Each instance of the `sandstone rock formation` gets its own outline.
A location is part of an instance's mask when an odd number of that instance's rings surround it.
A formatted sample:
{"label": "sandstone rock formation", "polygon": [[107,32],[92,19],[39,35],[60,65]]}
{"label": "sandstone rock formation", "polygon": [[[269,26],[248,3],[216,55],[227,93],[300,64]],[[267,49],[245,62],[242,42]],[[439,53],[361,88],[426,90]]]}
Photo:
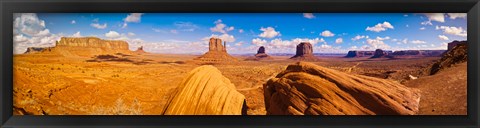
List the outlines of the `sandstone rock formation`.
{"label": "sandstone rock formation", "polygon": [[468,42],[466,41],[458,41],[456,40],[450,43],[448,43],[448,49],[447,50],[449,51],[455,47],[455,46],[459,44],[464,44]]}
{"label": "sandstone rock formation", "polygon": [[[41,50],[42,53],[51,54],[55,54],[65,56],[79,56],[90,57],[94,55],[109,54],[121,53],[126,54],[130,54],[129,46],[127,42],[118,40],[104,40],[94,37],[62,37],[59,42],[58,40],[55,47],[43,48],[37,48],[28,50],[28,48],[26,53],[30,53],[30,51]],[[44,51],[48,50],[48,52]]]}
{"label": "sandstone rock formation", "polygon": [[50,51],[51,51],[52,47],[28,47],[26,52],[23,54],[41,53],[39,52]]}
{"label": "sandstone rock formation", "polygon": [[430,75],[432,75],[438,72],[439,71],[452,66],[453,65],[464,62],[466,62],[468,57],[467,56],[467,41],[461,41],[464,43],[455,43],[455,41],[451,43],[457,44],[456,45],[445,53],[442,58],[431,66],[430,71]]}
{"label": "sandstone rock formation", "polygon": [[198,60],[204,62],[233,62],[238,61],[236,58],[228,54],[226,50],[226,42],[222,45],[222,40],[218,38],[210,38],[209,43],[209,51],[205,53],[205,54],[199,57],[194,59],[194,60]]}
{"label": "sandstone rock formation", "polygon": [[299,44],[298,44],[296,48],[296,55],[290,58],[292,59],[308,61],[314,61],[319,60],[313,54],[313,49],[312,45],[308,42],[303,42]]}
{"label": "sandstone rock formation", "polygon": [[374,52],[375,51],[349,51],[345,57],[347,58],[358,57],[373,56]]}
{"label": "sandstone rock formation", "polygon": [[394,58],[391,56],[389,56],[389,54],[381,49],[376,49],[373,56],[370,58]]}
{"label": "sandstone rock formation", "polygon": [[413,115],[417,113],[420,99],[420,94],[418,90],[409,88],[393,81],[360,75],[354,75],[345,73],[331,69],[325,68],[311,63],[303,62],[299,62],[288,66],[286,70],[280,73],[274,78],[270,79],[264,86],[264,91],[267,114],[274,115]]}
{"label": "sandstone rock formation", "polygon": [[143,46],[140,46],[135,52],[135,53],[140,54],[141,54],[148,53],[143,50]]}
{"label": "sandstone rock formation", "polygon": [[260,46],[258,50],[254,57],[250,57],[245,60],[252,60],[256,61],[263,60],[271,60],[274,58],[270,57],[267,53],[266,55],[265,48],[264,46]]}
{"label": "sandstone rock formation", "polygon": [[232,84],[228,78],[224,77],[218,69],[210,65],[204,65],[206,66],[201,66],[194,69],[189,73],[178,87],[174,93],[165,106],[163,114],[166,115],[238,115],[246,113],[246,109],[245,96],[238,92],[234,84]]}

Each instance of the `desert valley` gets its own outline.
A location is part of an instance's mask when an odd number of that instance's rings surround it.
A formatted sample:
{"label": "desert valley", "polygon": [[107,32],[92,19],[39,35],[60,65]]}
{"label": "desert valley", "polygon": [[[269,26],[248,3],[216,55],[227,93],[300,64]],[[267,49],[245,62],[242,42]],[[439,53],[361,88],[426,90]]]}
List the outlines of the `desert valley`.
{"label": "desert valley", "polygon": [[418,50],[388,51],[380,49],[369,51],[350,51],[342,55],[334,56],[316,55],[308,41],[298,44],[295,51],[291,51],[292,55],[281,55],[269,54],[269,49],[260,46],[257,51],[251,51],[256,55],[232,55],[228,53],[225,43],[220,39],[212,37],[209,41],[209,49],[202,55],[176,54],[156,54],[145,51],[142,46],[135,51],[130,51],[128,42],[118,40],[105,40],[94,37],[62,37],[54,47],[31,47],[23,54],[14,55],[14,115],[21,115],[209,115],[218,114],[237,115],[241,114],[248,115],[466,115],[467,109],[467,41],[455,41],[448,44],[448,50]]}

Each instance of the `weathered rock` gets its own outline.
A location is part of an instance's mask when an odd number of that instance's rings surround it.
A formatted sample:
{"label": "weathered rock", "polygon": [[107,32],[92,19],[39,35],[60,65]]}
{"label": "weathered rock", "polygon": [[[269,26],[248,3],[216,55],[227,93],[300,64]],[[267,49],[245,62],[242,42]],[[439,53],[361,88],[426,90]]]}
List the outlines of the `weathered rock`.
{"label": "weathered rock", "polygon": [[127,42],[118,40],[104,40],[94,37],[82,37],[78,38],[62,37],[61,40],[56,43],[56,47],[74,47],[93,48],[101,48],[107,50],[129,50],[129,46]]}
{"label": "weathered rock", "polygon": [[263,46],[259,47],[259,48],[257,52],[257,54],[260,54],[265,53],[265,48],[266,47]]}
{"label": "weathered rock", "polygon": [[370,58],[394,58],[391,56],[389,56],[389,54],[383,50],[381,49],[376,49],[373,56]]}
{"label": "weathered rock", "polygon": [[347,58],[358,57],[373,56],[374,52],[375,51],[349,51],[345,57]]}
{"label": "weathered rock", "polygon": [[143,46],[140,46],[135,52],[135,53],[140,54],[141,54],[148,53],[143,50]]}
{"label": "weathered rock", "polygon": [[254,55],[254,57],[249,57],[244,60],[247,60],[254,61],[267,60],[271,60],[274,58],[270,57],[267,53],[266,55],[265,48],[266,47],[262,46],[260,48],[259,46],[259,50],[258,48],[257,54]]}
{"label": "weathered rock", "polygon": [[430,69],[430,75],[436,74],[439,71],[452,66],[453,65],[464,62],[466,62],[468,57],[467,54],[467,41],[461,41],[464,43],[455,43],[455,41],[451,43],[457,44],[453,47],[453,48],[447,51],[440,60],[433,64]]}
{"label": "weathered rock", "polygon": [[52,54],[64,56],[77,56],[90,57],[95,55],[108,54],[114,54],[118,53],[127,54],[131,54],[128,43],[124,41],[116,40],[104,40],[94,37],[62,37],[59,42],[58,40],[55,47],[51,47],[41,48],[37,48],[27,49],[27,53],[31,53],[31,51],[36,51],[41,50],[41,54]]}
{"label": "weathered rock", "polygon": [[359,75],[349,74],[319,66],[311,63],[303,62],[299,62],[288,66],[286,70],[280,73],[274,78],[270,79],[264,86],[264,92],[267,114],[272,115],[415,115],[418,111],[420,96],[419,90],[406,87],[396,82],[388,80]]}
{"label": "weathered rock", "polygon": [[298,44],[296,48],[296,55],[290,58],[292,59],[308,61],[314,61],[319,60],[313,54],[313,49],[312,45],[308,42],[303,42],[299,44]]}
{"label": "weathered rock", "polygon": [[218,69],[210,65],[204,65],[206,66],[201,66],[194,69],[189,73],[178,87],[174,93],[165,106],[163,114],[168,115],[238,115],[246,113],[245,102],[245,96],[238,92],[234,84],[232,84],[228,78],[224,77]]}
{"label": "weathered rock", "polygon": [[456,40],[450,43],[448,43],[448,49],[447,50],[449,51],[455,47],[456,45],[461,44],[465,44],[468,42],[466,41],[458,41]]}
{"label": "weathered rock", "polygon": [[204,62],[234,62],[238,61],[236,58],[228,54],[224,45],[226,45],[226,43],[225,41],[223,46],[221,42],[222,40],[218,38],[210,38],[209,43],[209,51],[205,53],[205,54],[199,57],[194,59],[194,60],[198,60]]}
{"label": "weathered rock", "polygon": [[23,54],[25,54],[40,53],[46,51],[51,51],[52,47],[28,47],[26,52]]}

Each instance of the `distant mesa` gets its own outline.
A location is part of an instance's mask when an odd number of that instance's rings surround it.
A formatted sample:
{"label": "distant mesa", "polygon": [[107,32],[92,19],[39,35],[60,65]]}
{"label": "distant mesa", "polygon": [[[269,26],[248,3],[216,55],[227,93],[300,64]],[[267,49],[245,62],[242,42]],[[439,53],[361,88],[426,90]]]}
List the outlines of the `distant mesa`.
{"label": "distant mesa", "polygon": [[376,49],[376,51],[358,51],[352,50],[354,51],[349,51],[345,57],[347,58],[362,57],[368,57],[372,58],[385,57],[389,58],[400,57],[437,57],[442,55],[445,51],[446,50],[402,50],[394,51],[386,50],[382,50],[383,52],[378,51],[378,52],[375,57],[375,53],[377,52],[378,49]]}
{"label": "distant mesa", "polygon": [[268,115],[413,115],[417,113],[419,109],[420,93],[418,89],[409,88],[394,81],[360,75],[350,74],[319,66],[312,63],[304,62],[299,62],[288,66],[286,70],[280,73],[274,78],[270,79],[267,83],[263,85],[264,89],[264,97],[266,109]]}
{"label": "distant mesa", "polygon": [[191,71],[177,88],[166,104],[163,111],[163,115],[239,115],[246,114],[246,109],[247,111],[245,96],[237,91],[235,85],[231,83],[229,79],[223,76],[219,70],[213,66],[209,65],[205,65],[196,68]]}
{"label": "distant mesa", "polygon": [[234,62],[238,61],[236,58],[228,54],[226,48],[226,41],[222,46],[222,40],[218,38],[210,38],[209,43],[209,51],[199,57],[194,59],[194,60],[198,60],[204,62]]}
{"label": "distant mesa", "polygon": [[[448,68],[455,64],[466,62],[468,57],[467,54],[467,45],[468,47],[467,41],[454,41],[448,44],[450,51],[449,49],[446,53],[445,53],[441,59],[432,65],[430,71],[430,75],[436,74],[438,72],[446,68]],[[450,47],[451,45],[452,47],[451,49]]]}
{"label": "distant mesa", "polygon": [[23,54],[29,54],[38,53],[51,51],[53,47],[28,47],[25,53]]}
{"label": "distant mesa", "polygon": [[376,49],[372,57],[370,58],[393,58],[393,56],[390,56],[389,53],[381,49]]}
{"label": "distant mesa", "polygon": [[244,60],[251,60],[255,61],[266,60],[272,60],[273,58],[267,54],[266,55],[265,48],[266,47],[263,46],[259,47],[259,48],[257,52],[258,53],[253,56],[255,57],[249,57],[246,59]]}
{"label": "distant mesa", "polygon": [[308,42],[303,42],[299,44],[298,44],[296,48],[296,52],[295,56],[291,57],[290,59],[300,60],[307,61],[317,61],[318,59],[313,54],[313,49],[312,45]]}
{"label": "distant mesa", "polygon": [[143,46],[141,46],[134,52],[138,54],[143,54],[148,53],[143,50]]}
{"label": "distant mesa", "polygon": [[99,38],[93,37],[62,37],[59,42],[57,40],[55,47],[39,48],[29,48],[26,53],[38,53],[59,54],[65,56],[88,56],[104,54],[111,54],[118,53],[131,54],[128,43],[124,41],[116,40],[103,40]]}
{"label": "distant mesa", "polygon": [[373,56],[374,52],[375,51],[349,51],[345,57],[347,58],[360,57]]}

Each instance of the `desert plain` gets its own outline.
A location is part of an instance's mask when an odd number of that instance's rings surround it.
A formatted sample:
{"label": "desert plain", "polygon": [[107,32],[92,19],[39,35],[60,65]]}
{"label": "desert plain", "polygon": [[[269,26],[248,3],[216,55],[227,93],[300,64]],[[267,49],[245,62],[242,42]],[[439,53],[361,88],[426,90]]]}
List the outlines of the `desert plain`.
{"label": "desert plain", "polygon": [[[237,91],[245,96],[247,109],[246,115],[266,115],[267,111],[265,107],[264,92],[264,85],[269,79],[273,78],[286,69],[288,65],[294,64],[302,60],[290,59],[291,55],[269,55],[271,59],[251,61],[247,59],[252,55],[231,55],[239,61],[224,63],[202,62],[194,60],[202,55],[172,54],[159,54],[143,52],[78,55],[71,55],[43,52],[42,53],[14,55],[14,115],[161,115],[165,106],[175,89],[192,70],[203,65],[211,65],[215,67],[235,85]],[[467,102],[466,83],[467,62],[455,64],[433,75],[429,74],[431,65],[442,59],[442,56],[425,56],[386,58],[359,57],[347,58],[343,55],[331,56],[322,56],[316,55],[317,60],[307,62],[320,66],[338,71],[343,73],[366,76],[392,81],[420,91],[421,96],[417,115],[466,115]],[[257,51],[251,51],[253,55]]]}

